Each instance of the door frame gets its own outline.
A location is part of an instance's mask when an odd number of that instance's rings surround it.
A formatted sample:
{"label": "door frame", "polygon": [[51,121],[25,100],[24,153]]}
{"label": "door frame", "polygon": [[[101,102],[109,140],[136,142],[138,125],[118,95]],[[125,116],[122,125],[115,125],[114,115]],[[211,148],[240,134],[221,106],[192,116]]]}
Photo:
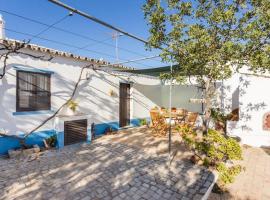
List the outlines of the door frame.
{"label": "door frame", "polygon": [[[131,100],[131,94],[132,84],[129,82],[120,82],[119,85],[119,127],[122,127],[129,126],[131,121],[131,105],[132,101]],[[122,112],[123,112],[123,101],[126,100],[124,103],[125,103],[127,107],[126,108],[126,116],[124,117]],[[129,86],[125,88],[128,89],[124,94],[120,91],[123,91],[121,90],[123,85]],[[122,95],[126,95],[123,98]],[[123,116],[124,118],[123,120]]]}

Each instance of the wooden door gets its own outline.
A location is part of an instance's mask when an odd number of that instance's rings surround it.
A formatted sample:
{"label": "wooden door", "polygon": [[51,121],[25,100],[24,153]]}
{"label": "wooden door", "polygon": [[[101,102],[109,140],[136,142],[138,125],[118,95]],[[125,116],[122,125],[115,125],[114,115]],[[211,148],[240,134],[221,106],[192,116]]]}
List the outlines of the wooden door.
{"label": "wooden door", "polygon": [[87,140],[87,119],[82,119],[84,120],[80,120],[66,121],[64,123],[64,144],[67,145],[76,143],[81,142],[83,142]]}
{"label": "wooden door", "polygon": [[130,123],[130,84],[124,83],[120,83],[119,102],[119,126],[122,127],[128,126]]}

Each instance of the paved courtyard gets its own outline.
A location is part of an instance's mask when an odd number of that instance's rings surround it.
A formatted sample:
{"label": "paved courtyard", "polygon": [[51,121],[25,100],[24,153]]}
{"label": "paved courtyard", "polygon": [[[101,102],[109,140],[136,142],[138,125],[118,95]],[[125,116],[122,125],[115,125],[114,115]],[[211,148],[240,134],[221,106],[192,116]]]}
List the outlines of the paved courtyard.
{"label": "paved courtyard", "polygon": [[212,193],[208,200],[269,200],[270,198],[270,149],[264,148],[253,148],[249,147],[247,148],[243,148],[243,154],[244,160],[239,163],[246,168],[237,177],[234,183],[228,185],[227,192],[221,195],[219,194]]}
{"label": "paved courtyard", "polygon": [[[143,199],[147,200],[154,199],[194,199],[198,200],[202,198],[212,182],[214,178],[213,174],[204,168],[192,164],[186,159],[176,154],[174,160],[168,161],[167,153],[157,150],[160,145],[165,144],[166,138],[158,143],[158,139],[153,138],[145,129],[133,129],[128,133],[124,131],[116,135],[106,136],[100,138],[96,140],[91,144],[83,144],[67,146],[62,150],[54,150],[46,152],[37,159],[29,162],[20,162],[14,159],[4,159],[0,160],[0,199],[17,199],[21,200],[26,199],[70,199],[74,200],[79,199],[88,200],[92,199],[99,200],[113,199],[118,200],[126,199],[130,200]],[[134,137],[129,144],[126,136],[129,134]],[[145,134],[145,138],[140,142],[141,138]],[[174,145],[174,150],[178,147]]]}

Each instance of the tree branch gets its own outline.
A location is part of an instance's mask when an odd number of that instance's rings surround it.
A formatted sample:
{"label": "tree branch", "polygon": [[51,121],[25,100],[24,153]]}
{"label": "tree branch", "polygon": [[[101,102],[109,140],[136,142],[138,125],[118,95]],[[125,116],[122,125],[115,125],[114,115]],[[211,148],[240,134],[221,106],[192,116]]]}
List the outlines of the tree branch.
{"label": "tree branch", "polygon": [[94,65],[90,64],[92,65],[88,65],[82,68],[77,82],[76,83],[72,93],[69,99],[63,104],[59,107],[55,113],[46,119],[39,125],[26,134],[25,133],[24,138],[26,138],[35,131],[42,127],[44,125],[50,120],[54,118],[62,109],[62,108],[68,104],[68,102],[72,100],[75,95],[80,82],[82,80],[82,76],[84,69],[92,67]]}
{"label": "tree branch", "polygon": [[4,41],[3,40],[0,44],[1,45],[3,46],[0,50],[3,51],[0,55],[0,59],[4,58],[3,62],[3,66],[2,73],[0,73],[0,79],[3,79],[4,75],[5,77],[7,65],[7,61],[10,55],[14,54],[17,55],[19,54],[24,55],[31,57],[35,59],[39,59],[45,61],[50,61],[54,58],[51,56],[50,55],[47,59],[45,55],[39,56],[33,55],[29,53],[21,52],[20,50],[24,48],[25,48],[26,45],[30,43],[28,42],[30,41],[21,43],[15,42],[14,44],[10,44]]}

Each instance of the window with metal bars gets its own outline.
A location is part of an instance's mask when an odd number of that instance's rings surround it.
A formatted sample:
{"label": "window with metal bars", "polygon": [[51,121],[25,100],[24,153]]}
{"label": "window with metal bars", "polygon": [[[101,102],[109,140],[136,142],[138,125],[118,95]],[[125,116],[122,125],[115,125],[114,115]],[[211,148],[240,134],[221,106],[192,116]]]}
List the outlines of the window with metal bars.
{"label": "window with metal bars", "polygon": [[50,83],[51,74],[33,72],[21,71],[17,71],[17,75],[16,106],[16,110],[17,112],[24,111],[29,111],[50,110],[51,108],[51,103],[50,96],[51,98]]}

